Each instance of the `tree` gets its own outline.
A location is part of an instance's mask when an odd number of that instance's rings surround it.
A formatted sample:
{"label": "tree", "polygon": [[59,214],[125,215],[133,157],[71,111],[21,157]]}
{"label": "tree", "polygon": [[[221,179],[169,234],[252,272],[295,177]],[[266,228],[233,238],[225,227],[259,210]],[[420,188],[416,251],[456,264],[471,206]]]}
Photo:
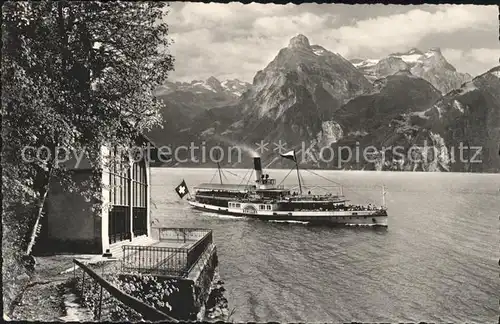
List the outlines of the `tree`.
{"label": "tree", "polygon": [[[19,248],[29,255],[34,244],[49,186],[55,179],[71,186],[71,172],[62,165],[57,163],[57,158],[69,151],[84,150],[96,172],[96,180],[101,166],[100,149],[103,144],[129,147],[137,134],[161,123],[160,104],[153,95],[153,91],[166,80],[169,71],[173,69],[173,58],[169,53],[168,26],[162,21],[167,13],[166,3],[148,2],[114,2],[110,3],[92,2],[42,1],[38,2],[6,2],[3,7],[2,42],[2,138],[3,142],[2,157],[3,164],[4,226],[18,223],[23,224],[16,235],[24,238]],[[45,148],[46,158],[40,159],[23,148]],[[26,213],[19,213],[19,201],[23,203]]]}

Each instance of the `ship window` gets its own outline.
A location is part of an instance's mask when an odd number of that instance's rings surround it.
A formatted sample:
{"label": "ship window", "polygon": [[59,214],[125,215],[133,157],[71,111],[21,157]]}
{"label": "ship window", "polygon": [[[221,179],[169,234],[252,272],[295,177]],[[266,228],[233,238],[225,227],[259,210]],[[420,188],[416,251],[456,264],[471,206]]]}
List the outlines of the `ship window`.
{"label": "ship window", "polygon": [[240,206],[240,204],[236,204],[236,207],[239,208]]}
{"label": "ship window", "polygon": [[265,209],[265,206],[263,205],[261,205],[259,206],[261,210]]}
{"label": "ship window", "polygon": [[267,210],[271,210],[271,205],[267,205]]}

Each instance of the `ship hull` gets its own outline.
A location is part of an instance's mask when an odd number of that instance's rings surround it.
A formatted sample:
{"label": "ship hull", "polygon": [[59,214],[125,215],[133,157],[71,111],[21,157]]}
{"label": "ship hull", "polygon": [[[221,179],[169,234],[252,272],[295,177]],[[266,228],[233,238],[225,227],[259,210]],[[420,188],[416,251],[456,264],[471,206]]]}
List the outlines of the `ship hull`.
{"label": "ship hull", "polygon": [[284,221],[307,222],[308,224],[335,225],[349,225],[372,226],[379,226],[388,227],[387,221],[388,219],[386,212],[382,212],[373,210],[353,211],[266,211],[247,212],[235,210],[230,208],[200,203],[196,201],[187,201],[194,209],[206,212],[210,212],[219,214],[257,219],[267,221]]}

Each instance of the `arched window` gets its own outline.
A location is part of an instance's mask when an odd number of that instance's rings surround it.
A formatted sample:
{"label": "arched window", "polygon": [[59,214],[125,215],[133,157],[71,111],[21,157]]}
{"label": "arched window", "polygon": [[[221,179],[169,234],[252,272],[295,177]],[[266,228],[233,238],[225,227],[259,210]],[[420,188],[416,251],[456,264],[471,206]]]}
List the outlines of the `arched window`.
{"label": "arched window", "polygon": [[122,155],[120,160],[116,157],[120,155],[116,149],[110,154],[111,158],[109,169],[109,181],[110,185],[109,198],[110,205],[108,225],[109,242],[112,243],[124,240],[131,239],[131,232],[135,236],[147,234],[147,192],[146,161],[143,159],[139,161],[131,163],[126,154]]}
{"label": "arched window", "polygon": [[135,236],[147,234],[147,180],[146,173],[147,171],[144,159],[140,161],[133,163],[131,172],[132,196],[133,220],[133,232]]}
{"label": "arched window", "polygon": [[108,224],[108,228],[109,242],[112,243],[123,240],[131,239],[130,220],[130,179],[126,156],[119,154],[119,152],[116,148],[110,153],[109,170],[109,198],[110,206]]}

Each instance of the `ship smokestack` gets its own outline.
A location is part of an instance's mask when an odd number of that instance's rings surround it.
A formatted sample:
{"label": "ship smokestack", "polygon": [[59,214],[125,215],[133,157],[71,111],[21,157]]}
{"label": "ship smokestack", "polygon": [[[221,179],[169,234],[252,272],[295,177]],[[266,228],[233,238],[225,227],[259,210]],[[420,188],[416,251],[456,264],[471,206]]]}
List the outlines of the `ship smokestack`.
{"label": "ship smokestack", "polygon": [[256,181],[260,183],[261,182],[262,174],[261,158],[259,157],[254,157],[254,169],[256,173]]}

